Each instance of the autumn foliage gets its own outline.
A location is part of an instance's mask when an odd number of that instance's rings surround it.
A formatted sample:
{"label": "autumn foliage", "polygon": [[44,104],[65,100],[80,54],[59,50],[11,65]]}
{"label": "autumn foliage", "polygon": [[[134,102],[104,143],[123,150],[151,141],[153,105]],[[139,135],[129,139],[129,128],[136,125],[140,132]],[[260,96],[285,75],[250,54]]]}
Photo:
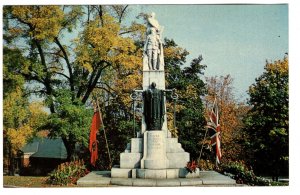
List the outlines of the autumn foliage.
{"label": "autumn foliage", "polygon": [[[222,163],[230,163],[228,162],[244,159],[244,151],[242,142],[247,139],[243,130],[244,124],[242,120],[246,114],[249,108],[245,103],[239,103],[235,98],[232,87],[233,85],[233,78],[229,75],[225,76],[215,77],[206,78],[207,86],[208,90],[208,94],[205,98],[206,106],[206,113],[207,121],[209,121],[209,114],[211,111],[214,100],[216,98],[219,111],[219,120],[221,128],[221,137],[222,159]],[[207,141],[206,144],[210,144]]]}

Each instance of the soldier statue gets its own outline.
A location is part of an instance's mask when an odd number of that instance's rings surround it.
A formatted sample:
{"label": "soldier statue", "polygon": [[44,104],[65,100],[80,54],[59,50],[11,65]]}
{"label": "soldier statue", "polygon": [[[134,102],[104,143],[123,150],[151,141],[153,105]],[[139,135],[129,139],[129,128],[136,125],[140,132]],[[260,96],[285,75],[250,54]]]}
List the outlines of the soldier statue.
{"label": "soldier statue", "polygon": [[146,33],[147,35],[144,47],[143,54],[143,63],[144,67],[148,67],[149,70],[163,70],[164,64],[163,44],[161,40],[161,36],[163,29],[163,27],[159,25],[158,21],[155,18],[155,13],[154,14],[153,12],[147,20],[147,29]]}

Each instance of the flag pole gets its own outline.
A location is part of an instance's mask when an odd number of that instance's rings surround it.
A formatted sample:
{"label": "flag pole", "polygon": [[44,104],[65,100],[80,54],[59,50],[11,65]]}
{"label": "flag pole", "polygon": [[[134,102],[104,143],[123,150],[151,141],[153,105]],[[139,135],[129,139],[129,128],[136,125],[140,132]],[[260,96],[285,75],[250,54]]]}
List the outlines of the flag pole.
{"label": "flag pole", "polygon": [[216,161],[215,159],[216,168],[217,170],[218,166],[217,155],[217,144],[215,145],[216,149]]}
{"label": "flag pole", "polygon": [[[201,158],[204,144],[203,142],[202,144],[199,157],[198,158],[198,165],[200,162]],[[206,126],[206,130],[205,135],[203,140],[205,140],[207,135],[208,129]],[[207,109],[207,105],[206,103],[206,107]]]}
{"label": "flag pole", "polygon": [[[203,142],[202,145],[200,153],[198,160],[198,163],[200,163],[201,158],[204,144]],[[206,130],[205,135],[203,140],[205,140],[207,135],[208,129],[206,126]]]}
{"label": "flag pole", "polygon": [[104,126],[103,120],[102,119],[102,115],[100,111],[100,107],[99,105],[98,98],[97,96],[96,102],[99,113],[100,120],[102,123],[104,134],[105,139],[106,143],[107,151],[108,151],[108,155],[110,163],[109,164],[109,168],[111,169],[112,164],[111,159],[110,152],[107,140],[106,133]]}
{"label": "flag pole", "polygon": [[[215,153],[216,153],[215,164],[216,168],[218,168],[218,156],[217,158],[218,153],[217,155],[218,151],[217,153],[218,147],[217,149],[218,145],[217,143],[216,142],[215,147],[216,148]],[[215,92],[214,96],[214,100],[212,108],[212,112],[215,105],[216,103],[217,104],[217,95]],[[217,109],[217,116],[216,120],[218,124],[219,119],[218,108],[218,104],[217,106],[216,104]],[[218,132],[216,132],[216,141],[217,142],[218,136],[217,138],[218,135]]]}

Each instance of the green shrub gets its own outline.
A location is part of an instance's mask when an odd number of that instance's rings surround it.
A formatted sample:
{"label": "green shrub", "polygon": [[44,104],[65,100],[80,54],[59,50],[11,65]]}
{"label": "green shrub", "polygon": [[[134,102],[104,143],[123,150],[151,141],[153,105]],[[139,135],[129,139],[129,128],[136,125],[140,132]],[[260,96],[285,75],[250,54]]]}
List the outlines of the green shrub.
{"label": "green shrub", "polygon": [[58,167],[49,174],[49,178],[47,179],[47,183],[53,184],[55,185],[59,185],[76,184],[77,180],[81,177],[85,176],[89,171],[86,168],[83,160],[75,160],[77,161],[73,161],[60,164]]}
{"label": "green shrub", "polygon": [[241,184],[245,184],[253,186],[267,186],[271,185],[269,181],[261,177],[257,177],[253,172],[252,170],[248,170],[246,166],[243,163],[239,162],[232,162],[228,164],[222,166],[221,169],[223,173],[224,174],[231,177],[231,178],[235,179],[237,183]]}

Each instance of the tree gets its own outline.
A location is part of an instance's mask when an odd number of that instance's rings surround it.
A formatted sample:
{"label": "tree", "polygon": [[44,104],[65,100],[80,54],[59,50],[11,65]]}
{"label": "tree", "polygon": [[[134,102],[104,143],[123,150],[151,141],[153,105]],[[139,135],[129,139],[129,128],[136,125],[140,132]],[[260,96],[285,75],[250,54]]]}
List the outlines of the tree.
{"label": "tree", "polygon": [[[14,72],[25,80],[28,85],[29,93],[44,98],[53,116],[51,121],[55,122],[55,124],[49,124],[51,135],[61,135],[68,150],[68,159],[73,153],[73,143],[77,141],[71,134],[75,135],[88,130],[78,123],[72,124],[79,126],[73,127],[72,131],[64,131],[65,128],[54,128],[64,120],[71,121],[72,117],[68,114],[62,117],[65,108],[68,113],[70,107],[62,107],[59,101],[64,95],[63,99],[68,100],[68,105],[78,111],[85,112],[82,106],[89,104],[90,96],[95,88],[100,88],[104,90],[109,94],[117,90],[104,79],[106,75],[112,75],[111,81],[114,78],[123,78],[131,83],[130,78],[135,81],[137,73],[136,67],[140,66],[139,50],[135,45],[134,39],[142,35],[144,26],[134,23],[126,27],[122,23],[127,13],[127,6],[123,5],[106,6],[100,5],[95,6],[4,6],[4,34],[5,46],[11,48],[18,47],[21,55],[16,57],[17,59],[24,58],[24,63],[14,67]],[[82,113],[76,116],[84,117],[80,119],[85,121],[86,114]],[[125,97],[120,89],[120,98]],[[66,37],[75,37],[71,40]],[[114,87],[118,83],[112,83]],[[62,120],[59,122],[53,119]],[[81,139],[82,142],[87,139]]]}
{"label": "tree", "polygon": [[[204,126],[205,126],[204,109],[201,97],[206,93],[205,83],[201,80],[200,75],[203,75],[206,65],[201,64],[203,59],[202,56],[192,60],[189,66],[182,68],[186,60],[188,53],[185,49],[180,48],[173,40],[166,39],[164,44],[165,58],[166,82],[166,86],[170,89],[175,88],[179,96],[179,100],[177,101],[176,112],[176,119],[177,129],[170,130],[174,135],[179,137],[179,141],[190,154],[192,159],[198,159],[201,147],[200,140],[204,138],[205,131]],[[169,105],[169,110],[173,111],[173,108]],[[173,100],[169,99],[169,103]]]}
{"label": "tree", "polygon": [[9,159],[10,175],[14,175],[14,159],[21,148],[34,136],[36,132],[40,130],[39,128],[44,125],[44,124],[47,119],[47,113],[42,110],[43,106],[41,102],[35,102],[29,103],[24,86],[25,81],[23,77],[15,72],[15,68],[22,66],[22,63],[26,63],[26,61],[22,56],[20,50],[16,49],[10,49],[4,46],[3,75],[4,92],[3,94],[4,98],[3,105],[3,122],[4,130],[3,128],[4,138],[4,156],[8,156]]}
{"label": "tree", "polygon": [[[67,159],[69,161],[73,159],[71,158],[76,156],[74,149],[76,144],[82,145],[83,147],[88,148],[89,129],[91,121],[92,115],[92,110],[87,110],[84,104],[78,99],[72,100],[71,99],[70,91],[66,90],[57,90],[57,96],[54,102],[56,107],[56,112],[51,114],[49,117],[48,123],[46,127],[53,129],[51,130],[49,136],[52,137],[61,137],[64,142],[68,154]],[[77,100],[77,104],[75,104],[76,100]]]}
{"label": "tree", "polygon": [[[3,51],[4,55],[3,62],[3,83],[4,87],[3,94],[4,98],[3,105],[3,122],[4,154],[4,158],[8,159],[7,163],[9,166],[9,174],[14,176],[14,159],[19,148],[22,147],[27,138],[31,135],[32,132],[30,128],[28,131],[28,125],[23,126],[24,121],[26,120],[27,114],[25,107],[29,105],[25,97],[23,97],[24,93],[24,79],[13,71],[13,66],[20,66],[21,59],[17,57],[21,54],[20,50],[16,49],[10,49],[4,46]],[[20,136],[17,136],[19,132]]]}
{"label": "tree", "polygon": [[9,162],[9,174],[14,176],[14,159],[16,156],[18,151],[26,142],[32,135],[32,130],[29,125],[24,123],[27,117],[26,105],[29,103],[22,97],[23,91],[18,87],[15,92],[10,93],[4,100],[3,105],[3,116],[4,114],[3,122],[4,130],[3,128],[4,138],[4,156],[8,156]]}
{"label": "tree", "polygon": [[249,148],[252,153],[252,158],[248,160],[252,165],[256,173],[261,174],[270,174],[278,179],[278,175],[288,175],[288,170],[289,150],[288,146],[289,140],[289,126],[288,107],[289,103],[288,88],[288,58],[284,56],[284,59],[275,61],[272,63],[266,62],[265,71],[261,76],[257,78],[255,83],[250,86],[248,92],[250,96],[249,103],[252,107],[245,121],[247,133],[249,134],[250,139]]}
{"label": "tree", "polygon": [[217,77],[218,76],[211,77],[207,77],[206,80],[208,92],[207,96],[205,96],[206,111],[207,121],[209,121],[209,114],[216,97],[219,113],[219,118],[221,129],[221,140],[222,160],[222,164],[227,164],[231,162],[238,161],[242,161],[247,158],[245,154],[245,148],[243,144],[245,139],[247,139],[246,133],[244,131],[244,125],[243,120],[246,114],[249,109],[247,105],[242,102],[238,102],[235,98],[232,87],[233,83],[233,78],[229,75]]}

